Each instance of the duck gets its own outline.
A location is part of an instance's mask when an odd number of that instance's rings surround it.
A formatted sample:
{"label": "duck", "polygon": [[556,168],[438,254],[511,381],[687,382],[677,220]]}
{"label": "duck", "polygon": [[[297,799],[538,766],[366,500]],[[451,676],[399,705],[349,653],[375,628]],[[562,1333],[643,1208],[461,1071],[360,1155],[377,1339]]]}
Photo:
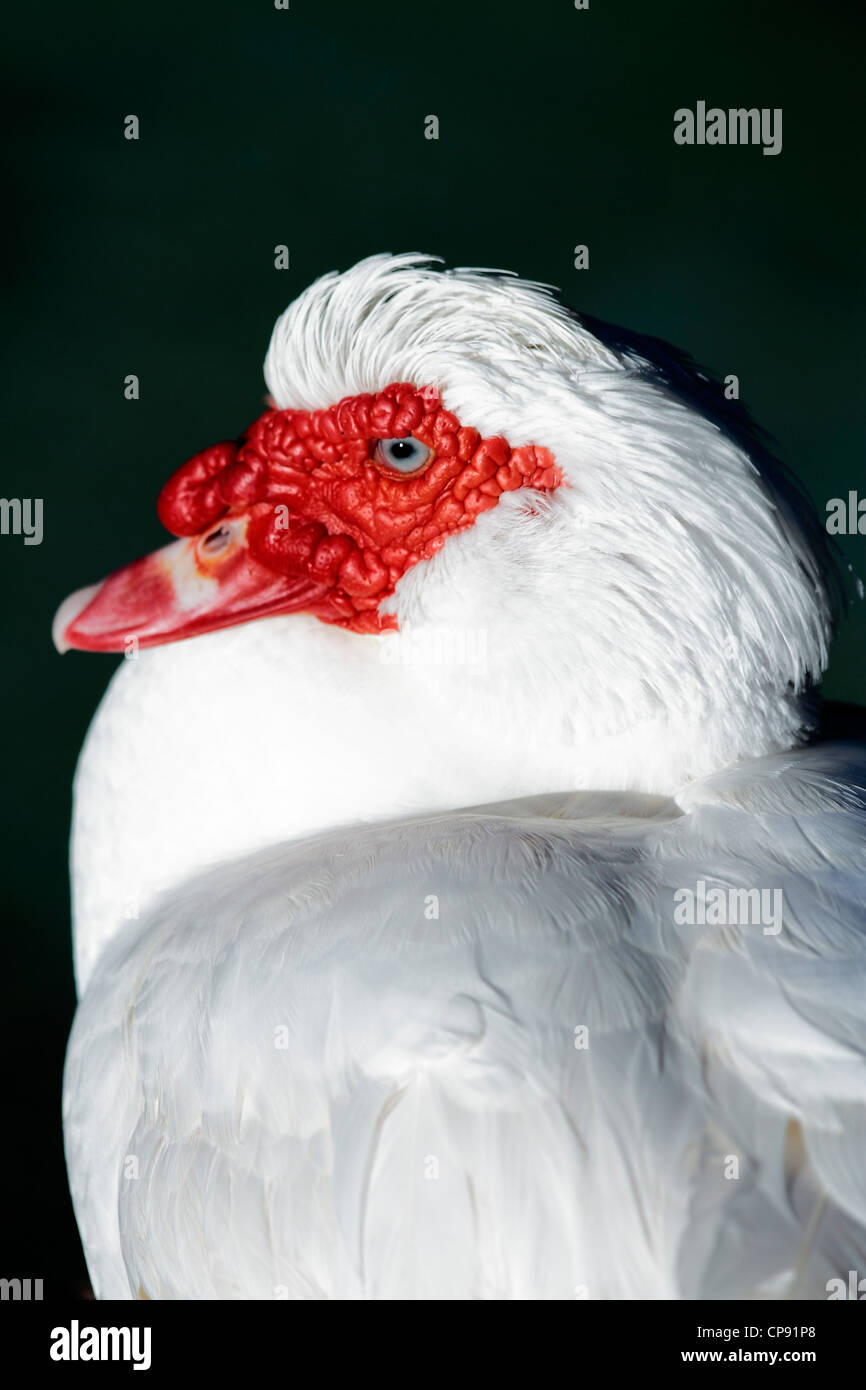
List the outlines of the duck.
{"label": "duck", "polygon": [[173,541],[63,601],[53,625],[57,649],[124,653],[85,739],[75,778],[71,860],[76,1008],[64,1073],[64,1133],[70,1189],[95,1296],[101,1299],[490,1300],[822,1298],[866,1262],[866,855],[866,754],[862,741],[822,734],[819,686],[843,599],[827,532],[743,410],[712,377],[666,344],[571,311],[551,287],[500,271],[456,268],[416,253],[376,255],[314,281],[276,321],[264,364],[268,408],[236,439],[205,448],[168,477],[157,510]]}

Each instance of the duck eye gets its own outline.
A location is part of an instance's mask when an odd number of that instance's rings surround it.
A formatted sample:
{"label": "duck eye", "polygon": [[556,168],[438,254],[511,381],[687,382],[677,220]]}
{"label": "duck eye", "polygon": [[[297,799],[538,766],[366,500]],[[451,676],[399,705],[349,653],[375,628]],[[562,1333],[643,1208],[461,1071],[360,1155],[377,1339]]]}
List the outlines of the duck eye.
{"label": "duck eye", "polygon": [[406,437],[380,440],[376,446],[374,456],[378,461],[389,468],[402,473],[412,473],[421,468],[431,458],[432,450],[411,435]]}

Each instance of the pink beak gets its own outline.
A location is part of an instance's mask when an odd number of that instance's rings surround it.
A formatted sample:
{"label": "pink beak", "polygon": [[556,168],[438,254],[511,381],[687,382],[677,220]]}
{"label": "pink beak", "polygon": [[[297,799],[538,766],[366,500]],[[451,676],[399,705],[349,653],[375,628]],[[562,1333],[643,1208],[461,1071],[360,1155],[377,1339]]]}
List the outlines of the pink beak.
{"label": "pink beak", "polygon": [[246,517],[233,517],[205,535],[180,539],[116,571],[100,583],[73,593],[59,607],[52,628],[53,641],[60,653],[72,648],[90,651],[116,652],[165,644],[269,615],[301,611],[320,601],[328,589],[302,576],[280,574],[256,561],[245,545]]}

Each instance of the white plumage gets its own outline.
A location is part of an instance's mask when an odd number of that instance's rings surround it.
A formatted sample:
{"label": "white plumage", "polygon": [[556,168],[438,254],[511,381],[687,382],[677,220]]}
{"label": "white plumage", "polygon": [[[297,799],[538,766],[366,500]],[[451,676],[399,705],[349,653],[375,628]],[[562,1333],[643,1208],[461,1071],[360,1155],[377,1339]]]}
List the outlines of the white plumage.
{"label": "white plumage", "polygon": [[[515,491],[403,577],[388,604],[405,634],[483,633],[482,660],[392,661],[394,637],[351,634],[299,615],[264,620],[143,653],[118,672],[93,724],[77,775],[73,859],[79,1004],[64,1087],[72,1197],[99,1297],[570,1298],[813,1296],[866,1260],[864,939],[866,756],[857,744],[803,747],[809,679],[824,670],[830,627],[830,588],[804,518],[744,436],[718,427],[633,350],[606,345],[538,286],[480,272],[440,272],[419,257],[377,257],[314,285],[277,323],[265,367],[278,406],[314,409],[397,380],[438,386],[445,406],[483,431],[550,448],[568,483],[549,495]],[[782,892],[783,927],[678,925],[674,894],[698,883]]]}

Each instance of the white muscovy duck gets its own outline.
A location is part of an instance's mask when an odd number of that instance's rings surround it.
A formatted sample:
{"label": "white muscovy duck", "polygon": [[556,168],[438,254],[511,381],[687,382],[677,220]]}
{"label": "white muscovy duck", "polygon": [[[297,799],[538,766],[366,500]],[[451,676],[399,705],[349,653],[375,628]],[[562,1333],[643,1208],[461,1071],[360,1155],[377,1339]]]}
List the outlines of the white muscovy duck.
{"label": "white muscovy duck", "polygon": [[99,1298],[674,1298],[826,1295],[827,1280],[866,1268],[866,934],[863,929],[866,756],[858,744],[808,744],[810,683],[825,668],[832,604],[818,530],[713,385],[652,344],[615,336],[562,308],[546,288],[493,272],[439,270],[427,257],[378,256],[315,283],[277,321],[264,368],[273,406],[239,440],[195,457],[163,489],[159,512],[178,540],[65,602],[55,623],[57,646],[140,653],[117,671],[86,740],[76,780],[73,843],[75,962],[80,998],[65,1075],[65,1130],[72,1194],[94,1287]]}

